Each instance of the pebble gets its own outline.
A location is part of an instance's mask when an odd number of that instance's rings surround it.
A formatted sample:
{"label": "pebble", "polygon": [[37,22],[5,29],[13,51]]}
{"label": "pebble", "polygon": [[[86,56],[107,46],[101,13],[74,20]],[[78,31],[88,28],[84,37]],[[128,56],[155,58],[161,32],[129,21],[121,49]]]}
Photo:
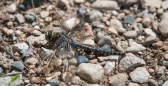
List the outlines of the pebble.
{"label": "pebble", "polygon": [[98,58],[99,63],[100,62],[107,61],[109,59],[106,57],[101,57],[103,56],[99,57]]}
{"label": "pebble", "polygon": [[94,20],[98,15],[101,19],[103,15],[100,11],[96,10],[92,10],[89,15],[90,15],[90,19],[93,20]]}
{"label": "pebble", "polygon": [[156,12],[159,16],[160,15],[165,12],[162,11],[164,10],[160,8],[156,10],[158,11]]}
{"label": "pebble", "polygon": [[77,60],[78,64],[85,63],[86,63],[90,60],[85,56],[78,56]]}
{"label": "pebble", "polygon": [[139,84],[135,83],[129,82],[128,86],[141,86]]}
{"label": "pebble", "polygon": [[166,0],[162,2],[162,9],[167,9],[168,7],[168,0]]}
{"label": "pebble", "polygon": [[149,0],[145,0],[141,1],[142,8],[143,7],[145,7],[142,5],[149,6],[153,6],[157,8],[160,8],[162,3],[162,1],[160,0],[153,0],[152,2]]}
{"label": "pebble", "polygon": [[137,31],[128,31],[124,33],[124,36],[127,38],[133,38],[137,37]]}
{"label": "pebble", "polygon": [[158,67],[157,71],[156,69],[157,76],[161,77],[164,73],[164,72],[166,69],[166,67],[165,66],[161,66],[159,67]]}
{"label": "pebble", "polygon": [[58,86],[67,86],[64,82],[60,82]]}
{"label": "pebble", "polygon": [[149,9],[150,12],[152,13],[156,12],[156,8],[154,6],[150,6]]}
{"label": "pebble", "polygon": [[144,60],[138,57],[131,53],[127,53],[125,57],[120,61],[119,65],[119,69],[123,71],[125,71],[132,67],[141,66],[146,64]]}
{"label": "pebble", "polygon": [[19,36],[23,33],[19,30],[15,30],[15,34],[18,36]]}
{"label": "pebble", "polygon": [[148,17],[144,17],[142,21],[143,26],[147,28],[149,28],[151,25],[151,19]]}
{"label": "pebble", "polygon": [[24,23],[25,21],[24,16],[23,15],[18,13],[17,15],[16,13],[16,17],[19,23]]}
{"label": "pebble", "polygon": [[45,22],[49,22],[47,23],[52,22],[52,17],[45,17]]}
{"label": "pebble", "polygon": [[168,19],[162,19],[160,23],[159,24],[159,30],[162,36],[167,37],[168,37],[168,28],[167,30],[168,24],[167,25]]}
{"label": "pebble", "polygon": [[111,51],[111,49],[110,45],[106,44],[104,46],[103,44],[102,50],[107,51]]}
{"label": "pebble", "polygon": [[75,85],[79,84],[77,85],[81,84],[81,80],[80,77],[76,76],[73,77],[71,82],[73,83],[71,84],[77,84]]}
{"label": "pebble", "polygon": [[81,4],[85,2],[87,0],[74,0],[75,3]]}
{"label": "pebble", "polygon": [[27,42],[30,42],[30,44],[39,46],[44,45],[48,44],[47,43],[47,40],[45,38],[45,34],[41,34],[40,36],[36,36],[36,37],[31,35],[27,37]]}
{"label": "pebble", "polygon": [[97,33],[97,38],[98,40],[102,39],[105,35],[106,34],[102,31],[101,31]]}
{"label": "pebble", "polygon": [[110,27],[116,29],[118,32],[123,33],[125,30],[123,27],[122,23],[118,20],[114,19],[111,19],[110,22]]}
{"label": "pebble", "polygon": [[52,51],[43,47],[42,47],[39,52],[40,57],[43,59],[47,56],[51,55],[52,53]]}
{"label": "pebble", "polygon": [[79,24],[79,20],[76,18],[71,18],[67,20],[63,23],[63,28],[67,29],[65,30],[70,30],[75,26],[78,24]]}
{"label": "pebble", "polygon": [[100,47],[106,44],[111,45],[112,43],[112,39],[108,36],[103,36],[98,42],[98,44]]}
{"label": "pebble", "polygon": [[18,61],[14,61],[11,65],[11,67],[19,71],[23,71],[24,67],[25,66],[21,63],[23,62]]}
{"label": "pebble", "polygon": [[165,81],[163,85],[161,86],[168,86],[168,81]]}
{"label": "pebble", "polygon": [[28,14],[24,16],[26,17],[25,18],[30,22],[35,22],[36,16],[33,14]]}
{"label": "pebble", "polygon": [[153,79],[149,79],[149,85],[152,86],[158,86],[158,82]]}
{"label": "pebble", "polygon": [[29,47],[27,43],[23,42],[24,43],[18,43],[14,45],[13,44],[12,50],[13,48],[13,51],[17,52],[21,52],[19,51],[26,49],[24,50],[28,50]]}
{"label": "pebble", "polygon": [[78,70],[77,71],[77,75],[78,73],[79,77],[84,79],[89,82],[94,83],[100,83],[100,82],[102,78],[103,73],[104,75],[104,71],[103,67],[97,64],[83,63],[81,65],[80,63]]}
{"label": "pebble", "polygon": [[16,3],[14,3],[9,6],[7,6],[9,7],[5,10],[10,13],[15,13],[17,9]]}
{"label": "pebble", "polygon": [[89,63],[94,64],[95,64],[99,61],[97,59],[93,59],[89,61]]}
{"label": "pebble", "polygon": [[32,34],[35,36],[40,36],[41,34],[41,32],[37,30],[34,30]]}
{"label": "pebble", "polygon": [[83,41],[82,44],[92,46],[96,45],[95,44],[94,40],[90,39],[87,39]]}
{"label": "pebble", "polygon": [[96,1],[92,3],[91,7],[98,9],[102,9],[111,10],[118,10],[119,9],[118,5],[119,4],[115,1],[103,0],[105,1]]}
{"label": "pebble", "polygon": [[32,65],[34,65],[39,61],[35,58],[32,57],[25,60],[26,65],[27,64]]}
{"label": "pebble", "polygon": [[49,11],[41,11],[40,14],[41,18],[45,18],[49,16]]}
{"label": "pebble", "polygon": [[152,36],[156,38],[157,36],[155,32],[151,29],[149,28],[145,28],[147,29],[144,29],[145,34],[148,36]]}
{"label": "pebble", "polygon": [[138,3],[138,0],[128,0],[126,1],[122,0],[118,0],[119,3],[124,6],[127,6]]}
{"label": "pebble", "polygon": [[118,15],[118,12],[115,10],[113,10],[112,13],[115,17],[116,16]]}
{"label": "pebble", "polygon": [[2,74],[4,70],[2,69],[4,68],[0,67],[0,74]]}
{"label": "pebble", "polygon": [[139,44],[133,41],[133,39],[129,39],[128,42],[129,40],[129,46],[131,46],[127,48],[127,51],[136,52],[138,52],[146,50],[147,49],[143,46],[141,45],[143,44]]}
{"label": "pebble", "polygon": [[69,60],[69,64],[72,65],[76,65],[77,63],[77,59],[75,58],[73,58]]}
{"label": "pebble", "polygon": [[146,46],[150,45],[155,41],[156,37],[152,36],[150,36],[146,38],[143,44],[145,46],[146,44]]}
{"label": "pebble", "polygon": [[59,84],[59,80],[55,78],[53,79],[45,81],[53,86],[55,86]]}
{"label": "pebble", "polygon": [[128,15],[124,23],[127,24],[132,24],[134,22],[134,18],[131,14],[129,17]]}
{"label": "pebble", "polygon": [[126,84],[126,80],[127,81],[129,76],[125,73],[119,73],[115,75],[109,77],[109,82],[111,86],[124,86]]}
{"label": "pebble", "polygon": [[7,23],[8,28],[12,29],[13,27],[13,22],[10,21],[8,22]]}
{"label": "pebble", "polygon": [[109,74],[112,70],[113,72],[113,70],[115,67],[115,62],[113,62],[107,61],[104,67],[104,73],[107,74]]}
{"label": "pebble", "polygon": [[143,67],[139,67],[137,68],[133,71],[129,73],[131,74],[129,74],[132,81],[135,82],[140,83],[144,83],[148,82],[149,77],[150,75],[147,70]]}
{"label": "pebble", "polygon": [[108,33],[112,35],[116,35],[117,37],[118,33],[117,30],[111,27],[112,28],[108,28]]}

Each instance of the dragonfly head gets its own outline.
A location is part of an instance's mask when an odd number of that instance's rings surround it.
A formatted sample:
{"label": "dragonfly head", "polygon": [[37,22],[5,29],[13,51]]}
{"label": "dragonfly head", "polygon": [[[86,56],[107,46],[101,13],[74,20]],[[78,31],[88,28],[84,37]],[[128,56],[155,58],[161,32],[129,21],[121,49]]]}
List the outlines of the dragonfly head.
{"label": "dragonfly head", "polygon": [[49,41],[51,41],[53,39],[54,35],[54,34],[53,30],[48,31],[45,35],[45,38]]}

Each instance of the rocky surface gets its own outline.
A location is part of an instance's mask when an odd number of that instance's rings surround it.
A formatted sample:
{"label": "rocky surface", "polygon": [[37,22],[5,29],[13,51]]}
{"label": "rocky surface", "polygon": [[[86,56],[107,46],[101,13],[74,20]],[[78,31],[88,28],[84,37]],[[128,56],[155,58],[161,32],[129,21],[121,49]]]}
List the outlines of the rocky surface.
{"label": "rocky surface", "polygon": [[[168,86],[168,38],[167,40],[168,34],[168,0],[32,0],[34,1],[33,6],[31,0],[1,0],[0,5],[0,77],[0,86]],[[73,40],[75,43],[82,44],[81,47],[74,48],[75,44],[74,43],[70,44],[69,40]],[[60,36],[62,32],[66,35],[68,40],[60,40]],[[109,50],[113,54],[116,52],[123,52],[125,55],[112,55],[108,54]],[[95,53],[93,48],[99,48],[104,52],[98,52],[99,50]],[[88,49],[84,47],[88,45]]]}

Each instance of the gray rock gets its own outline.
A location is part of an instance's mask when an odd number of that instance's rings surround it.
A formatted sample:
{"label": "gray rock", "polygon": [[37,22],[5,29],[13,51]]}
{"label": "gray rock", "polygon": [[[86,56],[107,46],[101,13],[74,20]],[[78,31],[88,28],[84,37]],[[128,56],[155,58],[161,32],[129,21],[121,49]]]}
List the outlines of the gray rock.
{"label": "gray rock", "polygon": [[108,28],[108,33],[112,35],[116,35],[117,37],[118,34],[117,30],[113,28]]}
{"label": "gray rock", "polygon": [[168,9],[168,0],[164,0],[162,3],[162,9]]}
{"label": "gray rock", "polygon": [[167,25],[168,19],[163,19],[159,24],[159,30],[161,34],[165,37],[168,37],[168,28],[167,30],[168,24]]}
{"label": "gray rock", "polygon": [[52,54],[53,51],[52,51],[48,49],[46,49],[42,47],[42,49],[41,47],[39,54],[40,52],[40,56],[42,59],[46,59],[44,58]]}
{"label": "gray rock", "polygon": [[13,44],[12,50],[13,48],[13,51],[17,52],[21,52],[19,51],[26,49],[24,50],[28,50],[29,47],[27,43],[23,42],[24,43],[18,43],[14,45]]}
{"label": "gray rock", "polygon": [[19,23],[24,23],[25,21],[24,16],[23,15],[18,13],[17,15],[16,13],[16,17]]}
{"label": "gray rock", "polygon": [[41,32],[37,30],[34,30],[33,33],[33,35],[38,36],[42,35],[41,34]]}
{"label": "gray rock", "polygon": [[154,42],[156,38],[157,37],[151,36],[150,36],[146,38],[143,44],[144,45],[151,45],[153,42],[154,44]]}
{"label": "gray rock", "polygon": [[134,17],[131,15],[127,17],[124,23],[127,24],[132,24],[134,21]]}
{"label": "gray rock", "polygon": [[153,0],[152,2],[149,0],[141,0],[141,3],[142,7],[147,6],[153,6],[157,8],[160,8],[162,3],[162,0]]}
{"label": "gray rock", "polygon": [[58,4],[58,6],[67,6],[71,3],[67,0],[60,0]]}
{"label": "gray rock", "polygon": [[7,12],[11,13],[15,13],[17,9],[17,7],[16,3],[12,3],[14,4],[9,5],[7,9],[6,8]]}
{"label": "gray rock", "polygon": [[128,31],[124,33],[124,36],[127,38],[135,38],[137,35],[137,31]]}
{"label": "gray rock", "polygon": [[145,34],[148,36],[154,36],[156,39],[157,36],[155,32],[151,29],[149,28],[145,28],[147,29],[144,29]]}
{"label": "gray rock", "polygon": [[80,63],[78,70],[77,69],[77,74],[82,78],[89,82],[94,83],[100,83],[100,82],[102,79],[102,75],[104,74],[104,70],[103,67],[97,64],[83,63],[81,65]]}
{"label": "gray rock", "polygon": [[87,0],[74,0],[75,3],[81,4],[85,2]]}
{"label": "gray rock", "polygon": [[33,14],[28,14],[24,16],[26,17],[25,18],[30,22],[35,22],[36,16]]}
{"label": "gray rock", "polygon": [[168,61],[163,61],[163,66],[168,67]]}
{"label": "gray rock", "polygon": [[144,51],[146,48],[143,46],[141,45],[143,44],[139,44],[133,41],[133,39],[129,39],[129,46],[131,46],[127,48],[127,51],[135,52]]}
{"label": "gray rock", "polygon": [[49,12],[47,11],[41,11],[40,14],[41,18],[45,18],[49,16]]}
{"label": "gray rock", "polygon": [[133,4],[138,2],[138,0],[125,0],[127,1],[123,0],[117,0],[121,5],[126,6]]}
{"label": "gray rock", "polygon": [[86,63],[90,60],[85,56],[78,56],[77,60],[78,62],[78,64],[85,63]]}
{"label": "gray rock", "polygon": [[[20,85],[22,81],[22,74],[18,74],[19,77],[14,81],[12,82],[11,81],[13,76],[5,76],[5,77],[0,77],[0,83],[1,83],[1,86],[17,86]],[[9,83],[11,84],[9,85]],[[10,82],[11,82],[11,83]]]}
{"label": "gray rock", "polygon": [[161,86],[168,86],[168,81],[165,81],[163,85]]}
{"label": "gray rock", "polygon": [[103,15],[100,11],[96,10],[92,10],[90,13],[90,19],[93,20],[94,20],[98,15],[101,19]]}
{"label": "gray rock", "polygon": [[112,70],[113,72],[113,70],[115,67],[115,62],[113,62],[107,61],[104,67],[104,73],[107,74],[109,74]]}
{"label": "gray rock", "polygon": [[26,65],[27,64],[34,65],[39,61],[37,59],[32,57],[33,58],[29,58],[25,60]]}
{"label": "gray rock", "polygon": [[135,83],[129,82],[128,86],[141,86],[139,84]]}
{"label": "gray rock", "polygon": [[33,45],[41,46],[42,45],[46,45],[47,44],[47,40],[45,38],[45,34],[41,34],[40,36],[36,36],[36,37],[32,35],[28,36],[27,38],[27,42],[28,42]]}
{"label": "gray rock", "polygon": [[132,81],[135,82],[140,83],[144,83],[148,82],[149,77],[150,75],[147,70],[143,67],[139,67],[137,68],[129,74]]}
{"label": "gray rock", "polygon": [[75,76],[73,77],[71,82],[73,83],[71,84],[81,84],[82,79],[81,81],[80,77],[76,76]]}
{"label": "gray rock", "polygon": [[122,24],[119,20],[115,19],[111,19],[110,22],[110,27],[116,29],[118,32],[123,33],[125,30],[122,25]]}
{"label": "gray rock", "polygon": [[48,80],[47,79],[47,83],[52,84],[50,85],[55,86],[59,84],[59,80],[55,78],[54,79]]}
{"label": "gray rock", "polygon": [[95,43],[93,39],[87,39],[83,41],[82,44],[90,46],[95,46]]}
{"label": "gray rock", "polygon": [[100,47],[106,44],[111,45],[113,40],[108,36],[105,36],[101,38],[98,42],[98,44]]}
{"label": "gray rock", "polygon": [[157,81],[153,79],[149,79],[149,85],[152,86],[158,86],[158,82]]}
{"label": "gray rock", "polygon": [[12,68],[14,68],[19,71],[23,71],[24,67],[25,66],[21,63],[23,62],[18,61],[14,61],[11,65]]}
{"label": "gray rock", "polygon": [[102,39],[105,35],[106,34],[102,31],[101,31],[97,33],[97,38],[98,40]]}
{"label": "gray rock", "polygon": [[149,9],[150,12],[152,13],[156,12],[156,8],[154,6],[150,6]]}
{"label": "gray rock", "polygon": [[77,59],[75,58],[73,58],[69,60],[69,64],[72,65],[76,65],[77,63]]}
{"label": "gray rock", "polygon": [[125,57],[122,59],[121,60],[119,64],[119,69],[123,71],[125,71],[132,67],[134,67],[141,66],[146,64],[144,60],[138,57],[131,53],[127,53]]}
{"label": "gray rock", "polygon": [[119,9],[118,4],[116,1],[102,0],[104,1],[99,0],[97,1],[96,1],[93,3],[92,3],[91,7],[98,9],[112,10],[118,10]]}
{"label": "gray rock", "polygon": [[128,79],[128,75],[125,73],[119,73],[119,74],[112,76],[109,77],[109,80],[110,86],[125,86],[126,82]]}
{"label": "gray rock", "polygon": [[0,74],[4,73],[3,72],[3,68],[1,66],[0,68]]}
{"label": "gray rock", "polygon": [[166,67],[164,66],[159,67],[156,71],[157,73],[157,75],[161,77],[163,75],[165,70],[166,70]]}

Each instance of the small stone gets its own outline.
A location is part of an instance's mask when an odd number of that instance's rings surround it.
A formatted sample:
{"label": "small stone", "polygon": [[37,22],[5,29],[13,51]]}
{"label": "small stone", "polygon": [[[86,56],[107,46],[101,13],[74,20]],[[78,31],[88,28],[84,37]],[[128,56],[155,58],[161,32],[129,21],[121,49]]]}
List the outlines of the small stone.
{"label": "small stone", "polygon": [[149,45],[150,45],[155,41],[156,37],[152,36],[150,36],[146,38],[143,44],[144,45],[148,46]]}
{"label": "small stone", "polygon": [[25,66],[21,63],[23,62],[18,61],[14,61],[11,65],[11,67],[12,67],[19,71],[23,71],[24,67]]}
{"label": "small stone", "polygon": [[81,4],[85,2],[85,0],[74,0],[75,3]]}
{"label": "small stone", "polygon": [[160,66],[156,71],[157,75],[161,77],[164,73],[164,72],[166,69],[166,67],[164,66]]}
{"label": "small stone", "polygon": [[39,61],[37,59],[32,57],[33,58],[29,58],[25,60],[25,63],[30,65],[34,65]]}
{"label": "small stone", "polygon": [[95,44],[94,40],[90,39],[86,39],[85,42],[84,40],[82,44],[92,46],[96,45]]}
{"label": "small stone", "polygon": [[154,6],[150,6],[149,9],[150,12],[152,13],[156,12],[156,10]]}
{"label": "small stone", "polygon": [[130,5],[138,3],[138,0],[126,0],[128,1],[121,0],[117,0],[118,2],[119,3],[123,6],[130,6]]}
{"label": "small stone", "polygon": [[137,68],[129,74],[132,81],[135,82],[140,83],[144,83],[148,82],[149,77],[150,75],[147,70],[143,67],[139,67]]}
{"label": "small stone", "polygon": [[78,24],[79,24],[80,19],[79,21],[79,19],[74,17],[75,18],[71,18],[67,20],[64,22],[62,27],[66,29],[67,30],[71,30],[72,28]]}
{"label": "small stone", "polygon": [[146,64],[144,60],[138,57],[131,53],[127,53],[125,57],[122,59],[121,60],[119,64],[119,69],[123,71],[125,71],[130,68],[133,67],[144,65]]}
{"label": "small stone", "polygon": [[162,41],[158,41],[158,42],[152,44],[152,46],[157,47],[162,47],[163,46],[163,42]]}
{"label": "small stone", "polygon": [[102,9],[111,10],[118,10],[119,9],[118,4],[116,1],[110,1],[107,0],[103,1],[96,1],[92,3],[91,7],[98,9]]}
{"label": "small stone", "polygon": [[168,37],[168,28],[167,30],[168,24],[167,25],[168,19],[163,19],[159,24],[159,30],[161,34],[165,37]]}
{"label": "small stone", "polygon": [[134,21],[134,17],[131,15],[127,17],[124,23],[127,24],[132,24]]}
{"label": "small stone", "polygon": [[15,33],[18,37],[19,36],[23,33],[19,30],[16,30]]}
{"label": "small stone", "polygon": [[161,86],[168,86],[168,81],[165,81],[163,85]]}
{"label": "small stone", "polygon": [[98,61],[103,62],[103,61],[107,61],[109,59],[106,57],[98,57]]}
{"label": "small stone", "polygon": [[85,63],[86,63],[90,60],[85,56],[78,56],[77,60],[78,62],[78,64]]}
{"label": "small stone", "polygon": [[124,36],[127,38],[133,38],[137,37],[137,31],[128,31],[124,33]]}
{"label": "small stone", "polygon": [[124,86],[126,84],[126,80],[127,81],[129,76],[125,73],[120,73],[116,75],[114,75],[109,77],[109,80],[110,86]]}
{"label": "small stone", "polygon": [[156,71],[154,69],[150,68],[148,69],[149,73],[154,73]]}
{"label": "small stone", "polygon": [[58,86],[67,86],[64,82],[60,82]]}
{"label": "small stone", "polygon": [[149,79],[149,85],[152,86],[158,86],[157,80],[156,82],[154,79]]}
{"label": "small stone", "polygon": [[163,9],[159,8],[161,9],[158,9],[156,13],[159,15],[161,15],[163,13]]}
{"label": "small stone", "polygon": [[116,29],[118,32],[123,33],[125,30],[123,27],[122,23],[118,20],[114,19],[111,19],[110,22],[110,27]]}
{"label": "small stone", "polygon": [[4,73],[3,72],[3,68],[1,66],[0,68],[0,74]]}
{"label": "small stone", "polygon": [[43,59],[48,56],[52,54],[52,51],[48,49],[42,47],[42,49],[41,47],[39,54],[40,52],[40,57]]}
{"label": "small stone", "polygon": [[97,39],[99,40],[105,36],[105,33],[102,31],[101,31],[97,33]]}
{"label": "small stone", "polygon": [[36,36],[40,36],[41,34],[41,32],[37,30],[34,30],[32,34]]}
{"label": "small stone", "polygon": [[25,10],[25,6],[23,4],[19,4],[18,6],[19,10]]}
{"label": "small stone", "polygon": [[14,50],[12,51],[19,52],[24,49],[27,50],[28,50],[29,46],[28,47],[27,43],[23,42],[24,43],[18,43],[14,45],[13,46],[12,48]]}
{"label": "small stone", "polygon": [[13,22],[10,21],[8,22],[7,23],[8,28],[11,28],[12,30],[13,26]]}
{"label": "small stone", "polygon": [[145,34],[148,36],[152,36],[156,38],[157,36],[155,32],[151,29],[149,28],[145,28],[147,29],[144,29]]}
{"label": "small stone", "polygon": [[52,84],[50,85],[55,86],[59,84],[59,80],[55,78],[54,79],[48,80],[47,79],[47,83]]}
{"label": "small stone", "polygon": [[81,84],[81,80],[80,77],[76,76],[73,77],[71,82],[73,83],[71,84],[79,84],[77,85]]}
{"label": "small stone", "polygon": [[24,16],[23,15],[18,13],[17,15],[16,13],[16,17],[19,23],[24,23],[25,21]]}
{"label": "small stone", "polygon": [[7,32],[7,35],[11,35],[15,32],[14,31],[13,29],[9,29]]}
{"label": "small stone", "polygon": [[153,6],[157,8],[160,8],[162,3],[162,0],[153,0],[152,2],[149,0],[141,0],[141,4],[143,8],[145,6],[143,5],[148,6]]}
{"label": "small stone", "polygon": [[118,15],[118,12],[115,10],[113,10],[112,13],[115,17],[116,16]]}
{"label": "small stone", "polygon": [[72,65],[76,65],[77,63],[77,59],[75,58],[73,58],[69,60],[69,64]]}
{"label": "small stone", "polygon": [[90,12],[90,19],[93,20],[94,20],[98,15],[101,19],[103,15],[100,11],[96,10],[94,10]]}
{"label": "small stone", "polygon": [[34,27],[35,30],[40,30],[40,26],[36,25]]}
{"label": "small stone", "polygon": [[104,46],[103,44],[102,50],[106,52],[109,51],[111,51],[111,49],[110,45],[106,44]]}
{"label": "small stone", "polygon": [[106,44],[111,45],[112,44],[112,40],[109,36],[105,36],[103,37],[99,40],[98,44],[100,47]]}
{"label": "small stone", "polygon": [[8,7],[6,10],[7,10],[7,12],[11,13],[15,13],[17,9],[16,3],[14,3],[9,6]]}
{"label": "small stone", "polygon": [[99,61],[97,59],[93,59],[88,61],[90,62],[88,63],[95,64]]}
{"label": "small stone", "polygon": [[40,14],[41,18],[45,18],[49,16],[49,11],[41,11]]}
{"label": "small stone", "polygon": [[146,48],[143,46],[141,45],[143,44],[139,44],[133,41],[133,39],[129,39],[129,46],[131,46],[127,48],[127,51],[137,52],[144,51]]}
{"label": "small stone", "polygon": [[168,0],[166,0],[162,2],[162,9],[168,9]]}
{"label": "small stone", "polygon": [[33,14],[28,14],[24,16],[26,17],[25,18],[30,22],[35,22],[36,16]]}
{"label": "small stone", "polygon": [[128,86],[141,86],[139,84],[135,83],[129,82]]}
{"label": "small stone", "polygon": [[136,18],[136,22],[138,23],[142,22],[142,18]]}
{"label": "small stone", "polygon": [[149,28],[151,25],[151,19],[148,17],[144,17],[142,21],[143,26],[147,28]]}
{"label": "small stone", "polygon": [[113,72],[113,70],[115,67],[115,62],[113,62],[107,61],[104,67],[104,73],[107,74],[109,74],[112,70]]}
{"label": "small stone", "polygon": [[77,74],[82,78],[89,82],[94,83],[100,83],[100,81],[102,78],[102,76],[104,73],[103,67],[97,64],[83,63],[81,65],[80,63],[78,70],[77,69]]}
{"label": "small stone", "polygon": [[118,34],[117,30],[113,28],[108,28],[108,33],[112,35],[116,35],[117,37]]}
{"label": "small stone", "polygon": [[45,22],[52,22],[52,17],[46,17],[45,20]]}

